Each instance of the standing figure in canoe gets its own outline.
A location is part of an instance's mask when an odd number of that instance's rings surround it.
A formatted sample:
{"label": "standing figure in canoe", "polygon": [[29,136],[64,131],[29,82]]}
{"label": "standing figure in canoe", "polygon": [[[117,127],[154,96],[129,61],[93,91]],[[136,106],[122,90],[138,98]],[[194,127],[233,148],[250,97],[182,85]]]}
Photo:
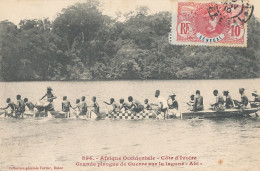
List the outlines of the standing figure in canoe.
{"label": "standing figure in canoe", "polygon": [[214,90],[213,93],[213,94],[216,98],[216,99],[215,103],[211,104],[211,106],[212,106],[214,111],[224,111],[225,110],[224,103],[224,98],[220,95],[218,94],[218,90]]}
{"label": "standing figure in canoe", "polygon": [[21,99],[21,95],[17,95],[17,99],[16,110],[16,118],[20,117],[23,118],[23,115],[25,111],[25,104],[23,100]]}
{"label": "standing figure in canoe", "polygon": [[45,114],[46,116],[48,115],[48,111],[52,111],[54,110],[53,107],[53,99],[56,99],[57,98],[52,91],[53,91],[51,87],[47,87],[47,93],[39,100],[45,99],[43,98],[47,97],[47,102],[43,104],[43,106],[45,110]]}
{"label": "standing figure in canoe", "polygon": [[234,106],[233,101],[230,95],[229,96],[229,91],[227,90],[225,91],[223,91],[223,95],[226,97],[225,104],[225,108],[228,109],[235,107]]}
{"label": "standing figure in canoe", "polygon": [[115,102],[114,98],[110,98],[110,102],[109,103],[105,101],[103,102],[107,105],[112,105],[113,108],[111,112],[110,110],[109,113],[113,112],[117,112],[120,111],[120,105],[119,104]]}
{"label": "standing figure in canoe", "polygon": [[72,107],[70,101],[67,100],[67,96],[63,96],[62,107],[62,112],[65,112],[65,116],[66,118],[70,117],[70,108]]}
{"label": "standing figure in canoe", "polygon": [[161,96],[160,95],[160,90],[156,90],[155,93],[155,98],[157,98],[158,102],[158,104],[150,104],[158,107],[155,109],[155,110],[157,114],[158,115],[162,113],[163,113],[164,120],[167,116],[168,118],[167,114],[168,116],[167,110],[168,112],[168,107],[167,100]]}
{"label": "standing figure in canoe", "polygon": [[204,97],[200,95],[200,91],[198,90],[196,90],[196,94],[194,104],[193,111],[200,111],[204,110],[203,98]]}
{"label": "standing figure in canoe", "polygon": [[129,103],[130,101],[129,108],[129,109],[135,112],[136,113],[141,113],[139,112],[143,111],[144,107],[140,102],[132,98],[134,97],[130,96],[128,98]]}
{"label": "standing figure in canoe", "polygon": [[248,98],[245,94],[244,90],[245,92],[245,89],[243,88],[239,88],[239,93],[241,96],[241,100],[240,101],[236,100],[234,100],[235,105],[236,105],[243,111],[244,111],[248,104],[249,103]]}
{"label": "standing figure in canoe", "polygon": [[[5,118],[6,116],[11,117],[15,117],[14,114],[15,116],[16,105],[12,102],[10,98],[7,98],[6,100],[7,106],[3,108],[0,108],[0,110],[5,110],[4,114],[5,112]],[[8,109],[9,108],[12,110],[10,112],[6,111],[6,109]]]}

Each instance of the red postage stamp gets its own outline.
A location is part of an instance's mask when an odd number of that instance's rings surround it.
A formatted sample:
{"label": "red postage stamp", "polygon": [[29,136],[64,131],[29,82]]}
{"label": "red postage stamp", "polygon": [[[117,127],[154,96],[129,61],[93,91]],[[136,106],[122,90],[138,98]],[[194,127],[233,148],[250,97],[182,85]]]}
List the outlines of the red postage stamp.
{"label": "red postage stamp", "polygon": [[252,7],[248,3],[246,4],[242,0],[239,4],[238,0],[230,1],[226,0],[219,3],[207,2],[178,2],[177,14],[173,14],[172,19],[172,30],[169,36],[169,43],[176,45],[197,45],[216,46],[220,46],[247,47],[247,22],[251,16],[253,11]]}

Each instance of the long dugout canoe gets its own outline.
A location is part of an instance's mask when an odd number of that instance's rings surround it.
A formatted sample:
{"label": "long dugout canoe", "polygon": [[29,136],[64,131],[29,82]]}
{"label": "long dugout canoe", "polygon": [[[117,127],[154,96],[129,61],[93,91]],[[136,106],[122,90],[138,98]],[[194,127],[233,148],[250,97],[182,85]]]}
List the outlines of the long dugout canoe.
{"label": "long dugout canoe", "polygon": [[250,109],[246,109],[243,111],[240,109],[227,109],[223,111],[211,111],[213,110],[199,111],[196,112],[192,111],[184,112],[181,114],[181,118],[184,119],[201,118],[231,118],[248,117],[250,113],[251,114],[254,114],[257,118],[257,111],[260,109],[256,108],[248,108]]}

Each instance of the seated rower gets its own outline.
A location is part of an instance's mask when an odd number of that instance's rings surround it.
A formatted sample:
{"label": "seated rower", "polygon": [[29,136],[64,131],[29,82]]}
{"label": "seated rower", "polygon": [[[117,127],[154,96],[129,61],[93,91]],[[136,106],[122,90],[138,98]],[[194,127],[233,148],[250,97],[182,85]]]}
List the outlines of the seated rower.
{"label": "seated rower", "polygon": [[114,98],[111,98],[110,101],[110,103],[103,101],[104,103],[108,105],[112,105],[113,108],[111,112],[110,110],[109,113],[113,112],[117,112],[120,111],[120,105],[119,104],[115,102]]}
{"label": "seated rower", "polygon": [[233,101],[230,95],[229,96],[229,91],[223,91],[223,95],[226,97],[225,104],[225,108],[228,109],[235,107],[234,106]]}
{"label": "seated rower", "polygon": [[62,111],[65,112],[65,116],[66,118],[70,117],[70,107],[72,107],[70,101],[67,100],[67,96],[63,96],[62,107]]}
{"label": "seated rower", "polygon": [[213,94],[216,98],[216,102],[210,105],[213,107],[213,110],[218,111],[224,111],[225,109],[224,104],[224,100],[222,96],[218,94],[218,90],[215,90],[214,89]]}
{"label": "seated rower", "polygon": [[81,115],[87,115],[88,109],[87,108],[87,104],[85,100],[85,96],[82,96],[81,99]]}
{"label": "seated rower", "polygon": [[17,95],[17,99],[16,110],[16,119],[19,115],[19,117],[23,118],[23,115],[25,111],[25,104],[23,100],[21,99],[21,95]]}
{"label": "seated rower", "polygon": [[159,114],[163,113],[164,120],[166,118],[168,118],[168,107],[167,100],[166,100],[161,96],[160,95],[160,90],[156,90],[155,93],[155,98],[159,99],[158,100],[158,103],[156,104],[150,104],[158,107],[155,109],[157,115],[161,115]]}
{"label": "seated rower", "polygon": [[260,105],[260,96],[257,92],[256,89],[254,92],[253,90],[252,96],[254,96],[254,101],[250,101],[250,104],[252,108],[258,108]]}
{"label": "seated rower", "polygon": [[192,112],[194,105],[194,99],[195,95],[191,95],[190,97],[190,101],[186,104],[189,106],[189,110],[191,110]]}
{"label": "seated rower", "polygon": [[80,102],[80,99],[76,99],[76,106],[71,108],[74,109],[76,111],[76,115],[74,112],[74,116],[75,114],[77,118],[81,115],[82,115],[81,109],[82,110]]}
{"label": "seated rower", "polygon": [[16,106],[11,100],[12,99],[8,98],[6,100],[7,106],[3,108],[0,108],[1,110],[5,110],[9,108],[10,107],[11,111],[9,114],[6,110],[5,113],[5,118],[7,116],[11,117],[15,117],[14,114],[15,114]]}
{"label": "seated rower", "polygon": [[24,102],[26,106],[27,106],[30,111],[34,111],[35,105],[31,102],[28,101],[28,98],[24,98]]}
{"label": "seated rower", "polygon": [[148,101],[148,99],[145,99],[144,102],[145,106],[144,104],[144,109],[148,110],[152,110],[152,108]]}
{"label": "seated rower", "polygon": [[176,94],[174,93],[172,93],[169,97],[167,101],[168,105],[169,110],[170,109],[174,109],[178,110],[178,103],[176,99],[175,100]]}
{"label": "seated rower", "polygon": [[129,103],[130,101],[129,109],[137,113],[141,113],[139,112],[143,111],[144,107],[140,102],[132,98],[134,97],[130,96],[128,98]]}
{"label": "seated rower", "polygon": [[245,89],[243,88],[239,88],[239,92],[241,96],[241,100],[240,101],[236,100],[234,100],[235,105],[236,105],[243,111],[244,111],[248,104],[249,103],[248,98],[245,94],[244,90],[245,92]]}
{"label": "seated rower", "polygon": [[92,99],[93,105],[88,107],[92,107],[95,109],[91,110],[90,115],[90,119],[91,117],[91,112],[93,112],[98,116],[100,116],[99,105],[97,102],[96,97],[97,96],[93,96]]}
{"label": "seated rower", "polygon": [[119,104],[121,112],[122,110],[125,111],[129,109],[129,105],[128,104],[124,102],[124,99],[120,99],[119,102],[121,104]]}
{"label": "seated rower", "polygon": [[204,110],[203,100],[203,96],[200,95],[200,91],[198,90],[196,90],[196,94],[195,98],[194,103],[193,111],[200,111]]}
{"label": "seated rower", "polygon": [[257,92],[256,89],[252,94],[253,97],[254,95],[254,102],[260,102],[260,96]]}

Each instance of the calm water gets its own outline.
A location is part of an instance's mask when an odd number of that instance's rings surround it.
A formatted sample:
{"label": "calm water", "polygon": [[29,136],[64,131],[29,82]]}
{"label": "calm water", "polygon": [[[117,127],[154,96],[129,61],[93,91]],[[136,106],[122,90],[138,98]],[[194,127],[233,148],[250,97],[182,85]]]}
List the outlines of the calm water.
{"label": "calm water", "polygon": [[[260,160],[260,119],[237,119],[203,120],[194,119],[190,120],[140,120],[136,121],[120,120],[107,120],[45,119],[47,118],[17,120],[0,118],[0,170],[8,170],[9,166],[25,167],[30,166],[62,166],[66,170],[100,170],[99,168],[77,167],[75,162],[83,162],[80,156],[93,156],[98,157],[103,155],[112,156],[147,156],[151,155],[157,157],[164,155],[177,156],[177,155],[198,157],[198,161],[203,164],[199,166],[171,167],[145,167],[109,168],[112,170],[174,170],[178,169],[183,170],[189,169],[198,170],[235,170],[259,170]],[[214,99],[212,92],[215,88],[221,92],[227,88],[234,99],[239,99],[238,88],[243,87],[247,90],[247,94],[251,99],[250,92],[256,89],[260,89],[260,79],[252,80],[213,80],[183,81],[120,81],[108,82],[104,81],[100,82],[42,82],[0,83],[0,105],[5,107],[5,100],[8,96],[14,101],[16,95],[21,94],[23,98],[26,97],[31,101],[36,102],[43,96],[47,86],[51,86],[58,97],[55,101],[55,109],[60,111],[62,96],[67,95],[70,101],[74,104],[75,99],[85,95],[89,104],[92,96],[96,96],[103,111],[108,110],[102,102],[104,100],[108,101],[112,96],[116,99],[122,98],[126,99],[130,95],[142,102],[147,97],[150,101],[154,101],[153,94],[156,89],[160,89],[165,99],[172,89],[175,93],[183,111],[185,108],[185,102],[189,100],[189,96],[194,93],[196,89],[200,89],[206,104],[211,103]],[[219,159],[224,162],[220,165],[218,163]],[[108,167],[101,169],[102,170],[109,169]]]}

